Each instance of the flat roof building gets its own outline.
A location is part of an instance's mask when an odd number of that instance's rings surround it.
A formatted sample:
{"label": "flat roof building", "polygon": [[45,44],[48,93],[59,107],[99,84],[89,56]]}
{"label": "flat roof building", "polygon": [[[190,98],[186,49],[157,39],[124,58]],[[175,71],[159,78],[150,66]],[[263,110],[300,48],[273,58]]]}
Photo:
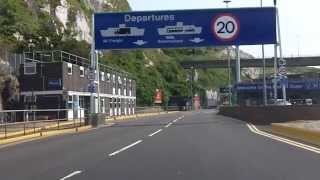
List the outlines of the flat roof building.
{"label": "flat roof building", "polygon": [[[136,83],[129,73],[100,64],[100,71],[98,75],[96,71],[90,71],[90,62],[88,59],[62,51],[54,51],[46,52],[42,51],[40,52],[24,52],[24,61],[19,68],[18,78],[20,83],[20,88],[21,94],[20,99],[25,109],[70,109],[64,116],[69,119],[73,118],[77,118],[86,114],[90,111],[90,97],[92,93],[95,98],[95,106],[98,107],[98,94],[95,92],[99,83],[100,93],[100,107],[99,112],[112,116],[130,115],[135,113],[136,99]],[[53,114],[47,118],[62,118],[57,116]],[[90,78],[94,78],[94,85],[91,84]],[[97,112],[99,108],[95,108]]]}

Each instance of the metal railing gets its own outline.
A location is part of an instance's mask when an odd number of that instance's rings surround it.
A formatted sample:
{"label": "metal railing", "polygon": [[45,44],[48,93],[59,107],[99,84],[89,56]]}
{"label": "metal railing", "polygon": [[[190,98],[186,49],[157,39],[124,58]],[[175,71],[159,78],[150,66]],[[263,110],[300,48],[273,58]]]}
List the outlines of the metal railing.
{"label": "metal railing", "polygon": [[[45,132],[56,130],[69,129],[73,128],[78,132],[78,128],[89,124],[89,115],[85,113],[85,109],[54,109],[32,110],[10,110],[0,111],[0,140],[3,139],[39,133],[41,136]],[[173,111],[179,111],[182,109],[177,106],[169,106],[164,108],[160,106],[154,106],[150,107],[135,107],[135,113],[130,115],[134,115],[137,117],[140,115],[151,113],[157,113]],[[68,117],[70,111],[78,114],[72,114],[76,116]],[[108,116],[111,117],[116,118],[116,116]]]}
{"label": "metal railing", "polygon": [[143,107],[136,107],[136,112],[137,114],[152,113],[168,112],[171,111],[185,111],[190,110],[192,109],[185,106],[164,106],[166,107],[158,106],[145,106]]}
{"label": "metal railing", "polygon": [[[85,125],[85,118],[87,118],[84,109],[77,109],[75,110],[71,109],[48,109],[44,110],[14,110],[0,111],[0,139],[8,138],[31,134],[40,133],[41,136],[43,132],[62,129],[73,128],[77,131],[79,127]],[[68,117],[68,112],[72,111],[76,115],[72,117]]]}

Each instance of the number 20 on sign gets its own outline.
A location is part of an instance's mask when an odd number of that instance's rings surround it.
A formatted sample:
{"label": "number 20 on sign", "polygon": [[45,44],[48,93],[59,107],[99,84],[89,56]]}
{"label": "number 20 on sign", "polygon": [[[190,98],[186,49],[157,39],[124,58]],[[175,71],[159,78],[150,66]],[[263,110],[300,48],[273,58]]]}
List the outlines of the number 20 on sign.
{"label": "number 20 on sign", "polygon": [[235,39],[236,39],[239,34],[240,30],[240,23],[238,19],[234,16],[231,14],[226,13],[224,14],[220,14],[214,17],[212,23],[212,28],[215,38],[220,41],[231,41]]}

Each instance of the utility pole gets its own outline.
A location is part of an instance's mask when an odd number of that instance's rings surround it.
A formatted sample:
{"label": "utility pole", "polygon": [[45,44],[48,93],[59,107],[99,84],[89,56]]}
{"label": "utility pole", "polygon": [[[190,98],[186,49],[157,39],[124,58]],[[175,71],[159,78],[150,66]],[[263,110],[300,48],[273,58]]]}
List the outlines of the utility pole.
{"label": "utility pole", "polygon": [[[266,66],[265,53],[265,49],[263,44],[262,46],[262,52],[263,68],[263,100],[264,106],[267,106],[268,102],[267,101],[267,92],[266,77]],[[260,0],[260,5],[262,9],[263,6],[263,0]]]}
{"label": "utility pole", "polygon": [[[231,84],[231,59],[230,50],[229,46],[225,47],[227,48],[228,64],[228,88],[229,102],[230,107],[232,104],[232,99]],[[226,4],[226,8],[229,8],[229,2],[230,4],[231,0],[224,0],[222,1]]]}
{"label": "utility pole", "polygon": [[[283,58],[283,53],[282,49],[281,36],[280,25],[280,21],[278,9],[276,9],[276,16],[277,20],[278,40],[279,48],[280,60],[279,64],[281,68],[281,83],[282,93],[282,97],[285,104],[287,98],[286,93],[286,88],[285,79],[287,78],[286,75],[286,70],[285,66],[286,62]],[[275,0],[275,4],[276,4],[276,0]]]}
{"label": "utility pole", "polygon": [[194,98],[193,93],[193,88],[194,74],[194,67],[193,66],[189,69],[191,70],[190,85],[191,99],[191,110],[193,110],[193,102],[194,104],[193,100],[193,96]]}
{"label": "utility pole", "polygon": [[236,82],[239,83],[241,82],[241,62],[240,51],[240,47],[238,46],[236,46]]}
{"label": "utility pole", "polygon": [[[91,50],[90,54],[91,53],[90,70],[90,84],[91,88],[93,88],[95,88],[91,86],[94,86],[95,82],[95,77],[92,77],[92,75],[94,72],[98,73],[98,72],[94,70],[96,70],[95,46],[94,38],[95,40],[94,27],[94,12],[92,15],[92,37]],[[90,112],[91,114],[96,113],[96,107],[95,98],[94,94],[93,89],[91,90],[90,103]]]}
{"label": "utility pole", "polygon": [[98,51],[96,51],[95,63],[97,74],[97,94],[98,104],[97,108],[98,108],[97,112],[100,113],[101,113],[101,105],[100,90],[100,73],[99,60],[100,52]]}

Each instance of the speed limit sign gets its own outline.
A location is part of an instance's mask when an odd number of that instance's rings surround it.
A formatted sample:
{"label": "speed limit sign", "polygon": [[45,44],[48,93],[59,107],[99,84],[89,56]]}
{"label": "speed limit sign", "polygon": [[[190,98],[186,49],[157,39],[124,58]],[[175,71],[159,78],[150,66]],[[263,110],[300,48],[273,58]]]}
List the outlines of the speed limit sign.
{"label": "speed limit sign", "polygon": [[233,15],[228,13],[224,14],[222,14],[215,16],[212,22],[212,28],[215,38],[221,41],[232,41],[236,39],[240,31],[240,23],[238,19]]}

